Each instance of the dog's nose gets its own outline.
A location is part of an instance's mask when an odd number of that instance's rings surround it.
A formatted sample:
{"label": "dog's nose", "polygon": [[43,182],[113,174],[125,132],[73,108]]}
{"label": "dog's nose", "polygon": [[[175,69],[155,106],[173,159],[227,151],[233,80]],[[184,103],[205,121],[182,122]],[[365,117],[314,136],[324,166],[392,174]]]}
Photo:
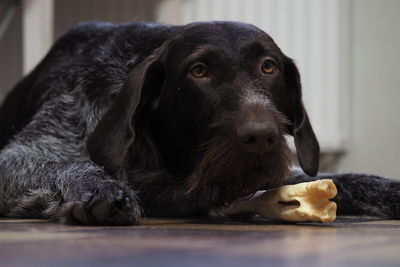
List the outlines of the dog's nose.
{"label": "dog's nose", "polygon": [[259,122],[254,121],[250,121],[245,123],[238,128],[237,133],[239,139],[241,143],[247,151],[252,152],[256,152],[260,153],[268,151],[272,149],[277,141],[279,133],[277,127],[273,122],[269,121]]}

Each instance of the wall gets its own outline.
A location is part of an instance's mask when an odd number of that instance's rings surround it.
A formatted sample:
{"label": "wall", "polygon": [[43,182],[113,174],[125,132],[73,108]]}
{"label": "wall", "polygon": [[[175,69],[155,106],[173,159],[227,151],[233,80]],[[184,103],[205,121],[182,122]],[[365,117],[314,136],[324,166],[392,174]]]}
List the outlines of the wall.
{"label": "wall", "polygon": [[0,104],[4,98],[8,91],[12,89],[15,84],[21,78],[22,72],[22,20],[21,9],[19,6],[11,21],[8,28],[0,41]]}
{"label": "wall", "polygon": [[400,62],[400,18],[399,14],[400,6],[400,1],[392,0],[379,1],[375,0],[352,0],[352,7],[352,110],[351,115],[352,124],[347,153],[340,160],[337,170],[341,172],[353,171],[373,173],[400,178],[400,82],[399,66]]}
{"label": "wall", "polygon": [[97,20],[113,22],[124,22],[145,20],[148,21],[154,21],[156,16],[156,7],[161,0],[83,0],[55,0],[54,5],[54,23],[55,37],[58,37],[72,26],[79,22]]}

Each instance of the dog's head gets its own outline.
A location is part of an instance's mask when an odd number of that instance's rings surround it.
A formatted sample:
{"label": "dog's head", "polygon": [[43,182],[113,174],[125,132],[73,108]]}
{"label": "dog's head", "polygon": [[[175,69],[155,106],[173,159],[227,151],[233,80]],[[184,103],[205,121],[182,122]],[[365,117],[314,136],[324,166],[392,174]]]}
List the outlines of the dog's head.
{"label": "dog's head", "polygon": [[234,197],[252,192],[264,185],[277,185],[288,172],[290,153],[284,138],[285,133],[293,135],[300,165],[307,174],[314,176],[318,169],[319,147],[302,102],[299,72],[292,60],[283,54],[270,36],[252,25],[231,22],[192,23],[183,27],[152,54],[135,67],[121,91],[114,104],[102,119],[89,139],[88,148],[93,160],[109,170],[116,170],[121,166],[134,139],[138,127],[147,128],[158,146],[168,169],[176,175],[188,175],[188,191],[217,185],[227,195]]}

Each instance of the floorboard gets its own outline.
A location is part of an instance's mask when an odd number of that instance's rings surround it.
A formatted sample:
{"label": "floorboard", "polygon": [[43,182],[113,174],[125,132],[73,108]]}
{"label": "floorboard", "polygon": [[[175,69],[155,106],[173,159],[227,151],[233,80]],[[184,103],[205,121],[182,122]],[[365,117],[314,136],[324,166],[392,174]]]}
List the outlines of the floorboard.
{"label": "floorboard", "polygon": [[203,220],[195,219],[167,219],[147,218],[142,220],[140,226],[116,227],[65,226],[42,220],[30,220],[0,219],[0,266],[147,266],[306,266],[400,266],[400,221],[394,221],[371,218],[340,217],[335,222],[327,224],[283,224],[260,219],[249,221]]}

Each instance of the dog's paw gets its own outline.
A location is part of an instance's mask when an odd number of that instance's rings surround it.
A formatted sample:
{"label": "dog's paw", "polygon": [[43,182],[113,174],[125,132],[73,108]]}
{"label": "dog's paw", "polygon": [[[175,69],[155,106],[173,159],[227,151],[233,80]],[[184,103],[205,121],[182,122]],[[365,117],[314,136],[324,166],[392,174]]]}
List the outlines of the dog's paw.
{"label": "dog's paw", "polygon": [[67,202],[62,206],[58,217],[62,223],[71,224],[98,225],[132,225],[137,224],[141,215],[141,211],[135,192],[120,182],[109,180],[111,181],[105,181],[94,190],[83,192],[79,200],[76,200]]}

